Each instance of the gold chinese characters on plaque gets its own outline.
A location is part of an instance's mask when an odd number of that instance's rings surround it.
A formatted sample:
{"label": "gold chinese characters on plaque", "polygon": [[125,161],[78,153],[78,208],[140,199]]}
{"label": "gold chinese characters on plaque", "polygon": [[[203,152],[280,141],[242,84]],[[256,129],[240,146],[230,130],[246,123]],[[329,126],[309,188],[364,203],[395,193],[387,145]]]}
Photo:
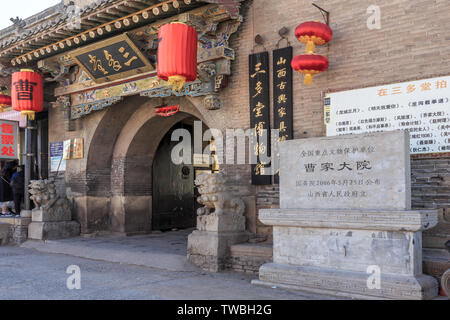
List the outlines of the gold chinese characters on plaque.
{"label": "gold chinese characters on plaque", "polygon": [[154,67],[130,39],[126,33],[107,40],[90,45],[72,52],[70,54],[85,72],[97,83],[103,83],[151,71],[155,69]]}

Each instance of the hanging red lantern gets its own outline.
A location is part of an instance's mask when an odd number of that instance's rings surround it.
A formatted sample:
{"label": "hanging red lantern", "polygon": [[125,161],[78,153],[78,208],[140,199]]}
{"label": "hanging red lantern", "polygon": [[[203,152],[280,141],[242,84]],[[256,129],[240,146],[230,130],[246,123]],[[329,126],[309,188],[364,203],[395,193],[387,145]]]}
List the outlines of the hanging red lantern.
{"label": "hanging red lantern", "polygon": [[7,95],[3,94],[0,94],[0,112],[3,112],[5,107],[10,107],[12,104],[11,97]]}
{"label": "hanging red lantern", "polygon": [[11,91],[12,103],[13,109],[21,112],[23,116],[28,116],[29,120],[34,120],[36,112],[41,112],[43,109],[43,80],[40,74],[28,69],[23,69],[19,72],[13,73]]}
{"label": "hanging red lantern", "polygon": [[299,55],[293,58],[291,65],[293,69],[305,75],[304,84],[308,85],[312,84],[314,75],[327,70],[329,62],[327,58],[320,55],[311,54],[307,55]]}
{"label": "hanging red lantern", "polygon": [[318,22],[311,21],[309,22],[305,22],[301,24],[296,28],[295,33],[296,38],[301,42],[307,44],[306,49],[306,54],[311,54],[315,52],[315,45],[323,45],[327,43],[332,40],[333,33],[331,29],[328,25]]}
{"label": "hanging red lantern", "polygon": [[197,76],[197,57],[198,37],[195,28],[182,23],[170,23],[161,27],[159,31],[159,41],[157,59],[157,72],[159,78],[169,82],[177,91],[181,90],[186,82],[191,82],[196,80]]}

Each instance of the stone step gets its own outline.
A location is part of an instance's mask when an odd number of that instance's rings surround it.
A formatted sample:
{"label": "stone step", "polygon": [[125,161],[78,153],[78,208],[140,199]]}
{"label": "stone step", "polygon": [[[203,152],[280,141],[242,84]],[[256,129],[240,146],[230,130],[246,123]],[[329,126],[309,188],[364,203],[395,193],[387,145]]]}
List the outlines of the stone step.
{"label": "stone step", "polygon": [[231,256],[241,256],[258,257],[270,259],[272,258],[273,248],[273,244],[268,242],[264,242],[260,243],[248,243],[238,244],[231,246]]}
{"label": "stone step", "polygon": [[0,223],[8,224],[13,225],[15,224],[15,219],[17,218],[13,217],[0,217]]}
{"label": "stone step", "polygon": [[17,217],[0,217],[0,223],[1,223],[18,226],[26,226],[30,224],[31,222],[31,218]]}
{"label": "stone step", "polygon": [[23,243],[27,238],[28,230],[28,226],[31,222],[31,218],[15,217],[0,217],[0,245],[4,245],[9,244],[7,245],[19,244]]}
{"label": "stone step", "polygon": [[237,244],[230,247],[230,256],[227,262],[227,268],[237,272],[241,272],[245,273],[256,274],[259,272],[259,269],[263,264],[272,262],[273,252],[273,244],[267,241],[260,243],[247,243]]}

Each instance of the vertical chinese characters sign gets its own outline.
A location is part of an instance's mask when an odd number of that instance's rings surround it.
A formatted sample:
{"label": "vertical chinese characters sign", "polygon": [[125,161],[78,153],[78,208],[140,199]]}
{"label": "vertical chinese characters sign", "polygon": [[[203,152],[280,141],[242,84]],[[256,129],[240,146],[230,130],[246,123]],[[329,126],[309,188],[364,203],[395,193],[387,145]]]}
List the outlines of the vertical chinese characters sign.
{"label": "vertical chinese characters sign", "polygon": [[270,144],[270,111],[269,72],[269,56],[268,51],[250,55],[249,60],[249,69],[250,109],[250,123],[252,131],[252,157],[257,159],[256,164],[252,164],[252,184],[257,185],[264,185],[271,184]]}
{"label": "vertical chinese characters sign", "polygon": [[4,120],[0,120],[0,159],[19,159],[18,141],[18,122]]}
{"label": "vertical chinese characters sign", "polygon": [[[278,49],[273,51],[273,66],[274,70],[273,75],[273,89],[274,95],[273,99],[274,111],[274,129],[279,130],[279,134],[278,141],[293,140],[293,86],[292,81],[293,75],[291,65],[293,55],[293,51],[292,47],[285,47],[287,48]],[[274,178],[274,183],[279,184],[279,170],[276,171]],[[275,155],[277,158],[276,160],[279,164],[279,154],[277,150]]]}

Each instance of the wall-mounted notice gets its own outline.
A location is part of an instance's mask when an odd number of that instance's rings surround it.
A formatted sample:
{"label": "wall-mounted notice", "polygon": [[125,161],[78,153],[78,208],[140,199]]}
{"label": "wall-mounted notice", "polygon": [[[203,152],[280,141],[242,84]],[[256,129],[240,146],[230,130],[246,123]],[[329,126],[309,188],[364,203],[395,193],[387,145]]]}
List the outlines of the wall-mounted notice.
{"label": "wall-mounted notice", "polygon": [[450,76],[401,83],[353,90],[331,93],[327,94],[324,105],[324,116],[328,136],[399,130],[407,130],[410,134],[410,154],[445,153],[450,152]]}
{"label": "wall-mounted notice", "polygon": [[[274,95],[273,99],[274,129],[279,129],[279,137],[275,137],[278,141],[293,140],[293,134],[293,72],[291,66],[290,68],[293,55],[293,48],[289,46],[285,48],[279,49],[273,51],[273,66],[274,70],[273,75],[273,89]],[[274,176],[274,183],[279,185],[279,169]],[[279,151],[275,148],[274,152],[278,162],[279,162]]]}
{"label": "wall-mounted notice", "polygon": [[252,151],[257,159],[257,163],[252,165],[252,185],[268,185],[272,183],[272,177],[269,160],[271,152],[270,135],[270,117],[269,64],[269,53],[266,51],[260,53],[249,55],[249,62],[250,115],[250,125],[253,130],[251,138],[251,142],[253,146]]}
{"label": "wall-mounted notice", "polygon": [[65,140],[63,143],[63,159],[65,160],[69,160],[82,159],[84,156],[84,139],[82,138],[75,138],[77,139]]}
{"label": "wall-mounted notice", "polygon": [[50,162],[51,172],[57,172],[57,171],[61,172],[66,171],[66,160],[63,159],[63,147],[64,145],[62,141],[60,142],[56,142],[50,143]]}

